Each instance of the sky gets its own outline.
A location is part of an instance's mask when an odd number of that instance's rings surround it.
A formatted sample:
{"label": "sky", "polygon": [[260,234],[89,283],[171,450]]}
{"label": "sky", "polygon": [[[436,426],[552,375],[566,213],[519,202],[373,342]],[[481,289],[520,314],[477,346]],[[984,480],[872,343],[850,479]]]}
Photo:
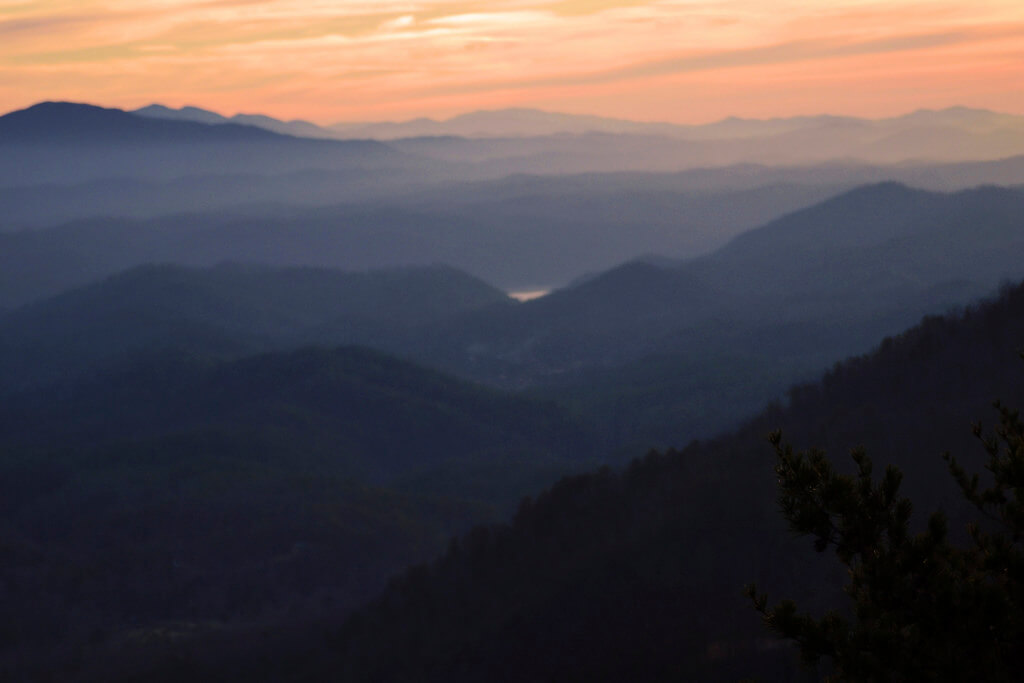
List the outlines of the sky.
{"label": "sky", "polygon": [[158,101],[169,106],[196,105],[223,113],[264,113],[283,119],[300,118],[326,124],[342,121],[401,120],[422,116],[442,118],[473,110],[523,107],[642,120],[699,123],[734,116],[756,118],[827,113],[875,117],[895,115],[918,109],[963,105],[1024,114],[1024,0],[723,0],[489,0],[0,0],[0,112],[18,109],[43,100],[71,100],[131,109]]}

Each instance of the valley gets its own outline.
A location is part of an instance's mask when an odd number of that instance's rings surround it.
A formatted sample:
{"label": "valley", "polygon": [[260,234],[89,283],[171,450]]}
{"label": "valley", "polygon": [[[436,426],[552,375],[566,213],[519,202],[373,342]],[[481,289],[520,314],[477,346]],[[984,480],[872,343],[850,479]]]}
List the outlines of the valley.
{"label": "valley", "polygon": [[820,611],[840,599],[842,578],[789,532],[778,513],[768,432],[839,455],[857,446],[906,472],[905,490],[924,510],[945,509],[960,537],[971,512],[941,463],[942,450],[975,453],[970,422],[990,417],[992,399],[1020,405],[1021,287],[1024,271],[1024,127],[1019,116],[956,107],[887,118],[799,117],[680,126],[513,109],[435,121],[338,127],[252,115],[227,117],[197,108],[118,109],[52,101],[0,116],[0,585],[5,610],[0,677],[12,680],[150,681],[213,680],[472,681],[502,671],[502,680],[815,680],[786,644],[765,631],[740,589],[751,580]]}

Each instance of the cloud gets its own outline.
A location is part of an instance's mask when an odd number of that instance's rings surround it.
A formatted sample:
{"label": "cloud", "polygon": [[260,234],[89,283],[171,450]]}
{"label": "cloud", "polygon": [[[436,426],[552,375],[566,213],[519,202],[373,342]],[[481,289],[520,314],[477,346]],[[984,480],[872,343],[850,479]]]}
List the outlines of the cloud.
{"label": "cloud", "polygon": [[76,26],[103,21],[105,17],[101,15],[72,15],[68,16],[46,16],[4,20],[0,20],[0,35],[7,36],[19,36],[23,35],[36,36],[44,36],[51,35],[56,31]]}
{"label": "cloud", "polygon": [[415,24],[415,16],[410,14],[411,15],[404,15],[384,22],[379,25],[379,30],[384,31],[392,31],[405,29],[411,27]]}
{"label": "cloud", "polygon": [[[666,79],[685,74],[702,74],[672,83],[716,80],[716,93],[731,88],[740,107],[754,106],[745,92],[761,91],[761,83],[743,84],[760,67],[779,66],[771,73],[781,90],[803,79],[817,79],[841,62],[850,87],[871,90],[888,54],[912,91],[920,92],[912,78],[923,69],[951,74],[943,93],[971,92],[967,74],[1018,71],[1024,6],[1019,0],[833,0],[443,0],[0,0],[0,76],[19,79],[24,88],[17,101],[69,97],[68,83],[88,83],[122,99],[159,100],[164,89],[199,88],[191,101],[214,92],[231,92],[246,109],[277,97],[286,83],[296,98],[288,115],[307,116],[304,110],[350,112],[357,108],[408,107],[411,114],[434,113],[439,108],[557,97],[561,103],[586,92],[627,93],[667,104]],[[1008,92],[1024,108],[1024,96],[1018,87]],[[679,100],[699,94],[692,90],[671,95]],[[856,64],[871,65],[858,74]]]}
{"label": "cloud", "polygon": [[707,52],[657,60],[616,68],[577,74],[562,75],[504,81],[468,83],[423,90],[431,94],[456,94],[499,89],[517,89],[539,87],[587,85],[719,69],[803,62],[836,58],[928,49],[969,43],[993,37],[1024,36],[1024,25],[1007,27],[995,27],[989,30],[957,31],[887,37],[839,44],[828,41],[796,41],[748,48]]}
{"label": "cloud", "polygon": [[564,16],[578,16],[595,14],[610,10],[615,10],[627,7],[649,5],[656,4],[656,0],[562,0],[548,4],[547,9],[556,14]]}

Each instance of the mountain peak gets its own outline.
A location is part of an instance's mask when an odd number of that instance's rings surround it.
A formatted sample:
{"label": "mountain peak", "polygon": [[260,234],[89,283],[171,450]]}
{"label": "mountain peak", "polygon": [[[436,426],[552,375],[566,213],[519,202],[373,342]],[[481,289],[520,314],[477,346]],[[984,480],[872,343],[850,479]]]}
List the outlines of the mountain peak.
{"label": "mountain peak", "polygon": [[74,116],[78,117],[87,116],[97,117],[104,116],[114,116],[127,113],[119,109],[103,107],[91,104],[67,101],[43,101],[23,109],[8,113],[0,118],[6,119],[10,117],[69,117]]}
{"label": "mountain peak", "polygon": [[68,145],[177,143],[187,141],[221,141],[260,140],[274,137],[273,133],[253,127],[238,125],[211,125],[197,121],[150,117],[122,110],[81,103],[48,101],[0,116],[0,143],[19,144]]}
{"label": "mountain peak", "polygon": [[61,101],[45,101],[0,117],[0,141],[20,142],[55,141],[66,142],[85,135],[93,136],[101,132],[109,135],[126,126],[130,127],[134,117],[122,110],[105,108],[89,104]]}
{"label": "mountain peak", "polygon": [[186,106],[176,109],[155,103],[135,110],[132,113],[145,117],[200,122],[198,123],[215,124],[224,123],[229,120],[225,117],[212,111],[193,106]]}

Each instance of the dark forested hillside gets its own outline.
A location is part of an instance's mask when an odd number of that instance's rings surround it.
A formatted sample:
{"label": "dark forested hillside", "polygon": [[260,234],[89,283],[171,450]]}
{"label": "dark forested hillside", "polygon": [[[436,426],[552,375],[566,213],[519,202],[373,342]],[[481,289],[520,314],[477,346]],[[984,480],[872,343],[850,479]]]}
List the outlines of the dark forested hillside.
{"label": "dark forested hillside", "polygon": [[135,362],[122,362],[112,370],[97,372],[87,378],[16,395],[0,407],[0,433],[5,444],[17,448],[95,450],[121,444],[160,442],[173,435],[216,435],[212,452],[248,453],[251,457],[314,472],[328,463],[331,472],[361,481],[386,482],[459,463],[480,467],[521,456],[539,462],[585,454],[592,450],[586,435],[553,405],[512,397],[403,362],[374,351],[342,348],[330,351],[316,349],[261,355],[230,361],[165,353]]}
{"label": "dark forested hillside", "polygon": [[235,357],[248,353],[312,343],[375,343],[386,347],[412,328],[471,310],[509,301],[502,292],[462,272],[442,266],[359,272],[312,268],[276,268],[226,264],[209,269],[166,265],[140,267],[18,309],[0,318],[0,371],[5,391],[84,374],[128,356],[173,351]]}
{"label": "dark forested hillside", "polygon": [[1007,289],[997,299],[948,318],[928,318],[912,330],[887,340],[870,354],[838,365],[819,382],[793,389],[788,407],[772,407],[734,435],[636,461],[621,473],[601,472],[566,479],[533,500],[525,500],[512,524],[477,529],[453,544],[439,561],[407,571],[384,595],[338,630],[308,631],[297,641],[279,635],[280,655],[262,654],[258,670],[245,655],[232,660],[207,658],[201,643],[187,653],[195,670],[248,681],[261,675],[265,680],[502,681],[738,679],[793,680],[795,653],[770,639],[740,588],[749,580],[800,600],[814,612],[830,603],[844,577],[810,550],[810,541],[791,537],[776,512],[773,455],[765,435],[777,427],[798,446],[823,446],[838,460],[852,446],[863,445],[876,463],[897,462],[906,474],[906,488],[922,517],[941,504],[961,530],[963,515],[940,454],[950,450],[971,469],[980,469],[985,454],[971,434],[972,421],[992,422],[991,399],[1024,405],[1024,367],[1017,353],[1024,345],[1024,285]]}
{"label": "dark forested hillside", "polygon": [[447,537],[472,524],[502,516],[518,497],[569,471],[581,469],[593,452],[589,435],[555,407],[485,390],[368,350],[343,348],[264,355],[231,362],[174,356],[137,362],[89,379],[15,397],[0,405],[0,528],[4,532],[0,581],[5,597],[4,643],[0,648],[0,671],[6,679],[36,679],[56,661],[67,667],[59,678],[74,678],[75,647],[99,651],[116,643],[144,642],[184,628],[208,632],[323,613],[342,614],[380,591],[388,575],[440,551]]}

